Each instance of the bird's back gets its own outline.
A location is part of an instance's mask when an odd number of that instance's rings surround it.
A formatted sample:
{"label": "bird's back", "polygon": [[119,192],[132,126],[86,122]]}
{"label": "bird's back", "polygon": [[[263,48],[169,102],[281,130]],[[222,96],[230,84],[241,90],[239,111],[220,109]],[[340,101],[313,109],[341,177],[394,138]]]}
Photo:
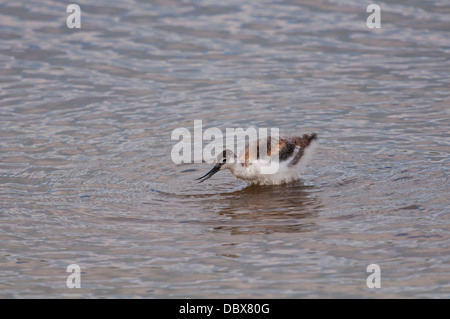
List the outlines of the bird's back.
{"label": "bird's back", "polygon": [[245,149],[240,155],[240,162],[245,166],[247,166],[253,162],[267,156],[272,157],[277,157],[280,162],[291,160],[290,165],[296,165],[304,155],[305,151],[317,138],[317,133],[307,133],[302,136],[280,136],[278,139],[278,143],[276,143],[276,139],[272,139],[271,137],[263,138],[258,139],[256,142],[246,144]]}

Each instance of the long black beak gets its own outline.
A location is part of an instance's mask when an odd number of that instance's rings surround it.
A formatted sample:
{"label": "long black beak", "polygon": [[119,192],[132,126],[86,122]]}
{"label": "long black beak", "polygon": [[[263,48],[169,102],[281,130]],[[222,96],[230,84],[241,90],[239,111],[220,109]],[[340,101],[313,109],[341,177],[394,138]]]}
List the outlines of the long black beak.
{"label": "long black beak", "polygon": [[219,171],[221,166],[218,164],[216,164],[210,171],[203,176],[199,178],[195,179],[198,180],[200,180],[199,184],[200,183],[201,183],[213,176],[213,175]]}

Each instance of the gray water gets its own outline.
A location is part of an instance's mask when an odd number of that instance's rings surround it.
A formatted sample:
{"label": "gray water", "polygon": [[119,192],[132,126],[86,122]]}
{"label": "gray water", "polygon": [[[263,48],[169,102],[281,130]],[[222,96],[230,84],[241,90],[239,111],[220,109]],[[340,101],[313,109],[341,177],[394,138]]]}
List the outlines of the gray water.
{"label": "gray water", "polygon": [[[389,297],[450,298],[450,198],[449,194],[450,148],[450,1],[381,1],[381,29],[369,29],[366,24],[368,1],[347,0],[267,1],[77,1],[81,8],[81,29],[68,29],[66,3],[57,1],[0,1],[0,298],[108,297],[183,298],[304,298]],[[176,164],[171,161],[172,131],[183,126],[193,132],[193,120],[203,120],[203,128],[279,128],[281,134],[319,133],[320,143],[300,182],[279,186],[251,187],[224,171],[200,185],[193,180],[211,169],[209,163]],[[81,289],[68,289],[66,284],[68,264],[81,266]],[[369,289],[366,284],[369,264],[380,265],[382,287]]]}

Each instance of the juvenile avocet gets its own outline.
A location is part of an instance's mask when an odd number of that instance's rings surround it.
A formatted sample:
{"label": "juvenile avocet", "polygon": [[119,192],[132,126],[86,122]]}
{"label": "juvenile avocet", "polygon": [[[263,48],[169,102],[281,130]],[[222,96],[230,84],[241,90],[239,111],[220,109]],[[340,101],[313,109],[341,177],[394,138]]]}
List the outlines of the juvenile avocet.
{"label": "juvenile avocet", "polygon": [[[251,152],[253,144],[247,145],[238,158],[231,150],[225,150],[217,156],[214,167],[205,175],[197,179],[203,182],[208,179],[220,170],[229,169],[234,176],[243,180],[250,184],[271,185],[277,185],[298,180],[307,160],[309,159],[317,137],[317,133],[308,133],[301,136],[285,137],[279,136],[278,143],[274,145],[272,138],[260,139],[256,142],[256,152]],[[260,144],[264,146],[263,142],[268,144],[265,152],[268,155],[260,157]],[[272,173],[267,173],[269,167],[277,167]]]}

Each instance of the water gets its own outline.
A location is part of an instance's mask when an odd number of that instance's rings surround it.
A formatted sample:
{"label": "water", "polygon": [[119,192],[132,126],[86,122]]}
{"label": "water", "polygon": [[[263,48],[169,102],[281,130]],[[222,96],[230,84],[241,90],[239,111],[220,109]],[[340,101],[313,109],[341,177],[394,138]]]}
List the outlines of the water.
{"label": "water", "polygon": [[[450,3],[446,1],[391,1],[381,4],[381,29],[368,29],[366,7],[371,1],[228,1],[224,3],[205,1],[77,1],[81,8],[81,29],[66,28],[66,5],[60,1],[1,1],[0,10],[0,294],[1,298],[94,297],[198,298],[407,297],[450,298],[449,132],[450,128]],[[193,120],[202,120],[204,129],[211,127],[279,127],[282,134],[319,133],[320,144],[301,182],[276,187],[250,187],[223,171],[201,185],[193,181],[211,168],[208,164],[174,164],[169,156],[175,142],[170,137],[174,128],[185,127],[193,132]],[[67,266],[75,263],[81,267],[81,289],[66,288]],[[374,263],[381,267],[381,289],[368,289],[366,266]]]}

